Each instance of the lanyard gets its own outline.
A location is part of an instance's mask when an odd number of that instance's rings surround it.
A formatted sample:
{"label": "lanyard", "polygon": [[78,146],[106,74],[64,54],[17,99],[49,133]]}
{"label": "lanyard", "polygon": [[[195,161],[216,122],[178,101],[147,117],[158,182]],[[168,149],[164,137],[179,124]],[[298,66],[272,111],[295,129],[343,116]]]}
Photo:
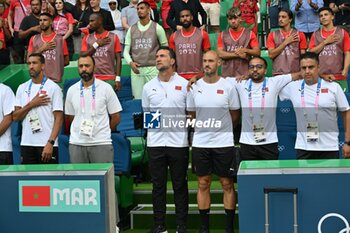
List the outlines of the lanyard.
{"label": "lanyard", "polygon": [[[96,108],[95,91],[96,93],[95,79],[92,86],[92,116],[95,116]],[[81,104],[82,113],[85,113],[85,103],[83,91],[83,85],[81,80],[80,83],[80,106]]]}
{"label": "lanyard", "polygon": [[[318,78],[317,90],[316,91],[315,106],[316,110],[315,115],[316,115],[316,119],[317,121],[318,113],[319,99],[319,95],[321,87],[321,80],[322,79]],[[301,86],[301,103],[304,115],[307,118],[306,106],[305,101],[304,94],[305,82],[303,79]]]}
{"label": "lanyard", "polygon": [[[28,87],[27,96],[27,103],[31,102],[30,101],[30,96],[31,94],[32,82],[33,84],[32,80],[31,80]],[[45,75],[41,83],[38,93],[40,93],[41,92],[43,88],[45,83],[46,83],[47,79]]]}
{"label": "lanyard", "polygon": [[[253,120],[254,117],[252,111],[253,111],[252,94],[252,80],[250,80],[248,91],[248,98],[249,104],[250,118]],[[262,88],[261,105],[261,110],[260,117],[262,118],[264,115],[265,102],[266,86],[266,79],[265,77]]]}

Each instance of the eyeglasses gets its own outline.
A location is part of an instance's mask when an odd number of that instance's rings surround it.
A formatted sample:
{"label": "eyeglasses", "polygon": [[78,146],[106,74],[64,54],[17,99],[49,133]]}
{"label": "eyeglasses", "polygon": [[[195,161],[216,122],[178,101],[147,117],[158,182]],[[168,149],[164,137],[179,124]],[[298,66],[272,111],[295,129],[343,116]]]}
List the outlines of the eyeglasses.
{"label": "eyeglasses", "polygon": [[116,5],[116,2],[110,2],[109,5]]}
{"label": "eyeglasses", "polygon": [[259,69],[263,69],[264,67],[264,65],[260,64],[256,64],[258,65],[248,65],[248,69],[251,70],[253,70],[255,68]]}

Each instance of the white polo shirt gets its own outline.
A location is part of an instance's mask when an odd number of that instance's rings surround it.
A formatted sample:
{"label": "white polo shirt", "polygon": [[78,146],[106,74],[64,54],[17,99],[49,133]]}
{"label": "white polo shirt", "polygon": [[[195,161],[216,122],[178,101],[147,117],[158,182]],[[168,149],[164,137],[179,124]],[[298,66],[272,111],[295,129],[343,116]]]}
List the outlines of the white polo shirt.
{"label": "white polo shirt", "polygon": [[339,131],[337,121],[337,111],[341,111],[341,112],[349,110],[349,104],[344,93],[339,84],[332,82],[328,82],[321,79],[321,87],[319,95],[318,120],[317,119],[319,130],[319,139],[315,142],[307,142],[306,135],[306,125],[308,121],[315,122],[316,120],[316,110],[315,106],[317,83],[309,86],[305,82],[304,92],[305,106],[305,110],[307,114],[307,120],[302,107],[301,94],[301,86],[303,79],[289,84],[283,88],[279,95],[281,100],[285,100],[287,99],[291,100],[296,114],[297,126],[297,136],[295,148],[310,151],[339,151],[338,138]]}
{"label": "white polo shirt", "polygon": [[[0,84],[0,122],[2,122],[5,116],[11,114],[14,110],[15,98],[14,94],[11,89],[7,86],[3,84]],[[11,130],[10,126],[0,137],[0,152],[11,152],[12,150]]]}
{"label": "white polo shirt", "polygon": [[216,83],[207,83],[202,79],[192,86],[192,89],[189,93],[187,101],[187,111],[196,111],[196,120],[201,124],[196,125],[192,145],[193,147],[208,148],[218,148],[234,146],[232,119],[230,114],[230,110],[237,110],[240,108],[238,95],[236,90],[230,82],[221,77]]}
{"label": "white polo shirt", "polygon": [[[263,82],[258,83],[252,82],[251,93],[252,110],[249,107],[249,102],[248,92],[250,84],[250,80],[246,80],[241,82],[236,82],[234,78],[226,78],[234,83],[239,96],[242,110],[242,129],[240,139],[240,143],[251,145],[264,145],[278,142],[276,122],[276,108],[278,99],[278,95],[282,88],[292,81],[292,77],[289,73],[288,75],[281,75],[270,78],[265,78],[266,82],[264,107],[262,110],[262,94]],[[256,142],[254,138],[253,123],[256,124],[262,124],[264,127],[266,141],[260,142]],[[250,113],[252,113],[253,118],[250,117]]]}
{"label": "white polo shirt", "polygon": [[150,147],[188,147],[188,135],[186,126],[179,126],[179,122],[186,122],[186,101],[187,91],[186,89],[188,81],[183,78],[176,73],[175,72],[168,82],[161,82],[158,77],[153,79],[144,85],[142,97],[142,104],[144,112],[154,112],[159,111],[161,115],[160,119],[161,123],[161,128],[155,129],[148,129],[147,138],[147,146]]}
{"label": "white polo shirt", "polygon": [[[48,78],[44,85],[42,90],[46,92],[51,101],[48,105],[41,106],[31,109],[26,116],[22,122],[22,131],[21,146],[29,146],[42,147],[46,145],[50,137],[54,124],[54,111],[63,111],[63,95],[61,90],[59,86]],[[23,108],[28,102],[28,92],[31,81],[31,79],[18,87],[16,94],[16,99],[15,106]],[[42,129],[40,132],[33,133],[29,121],[29,117],[33,112],[37,114],[41,123]],[[36,96],[39,91],[41,84],[32,83],[29,99],[32,100]],[[57,138],[54,145],[57,146]]]}
{"label": "white polo shirt", "polygon": [[[83,89],[83,96],[85,105],[83,114],[81,103],[80,90],[81,81],[78,82],[70,87],[67,94],[65,105],[65,114],[74,116],[74,119],[71,125],[71,133],[69,142],[74,145],[87,146],[101,145],[112,144],[109,114],[113,114],[122,111],[122,108],[116,94],[110,85],[110,84],[95,78],[95,85],[96,89],[95,92],[96,112],[94,118],[92,115],[92,85]],[[80,134],[80,128],[82,120],[92,120],[94,123],[92,137]]]}

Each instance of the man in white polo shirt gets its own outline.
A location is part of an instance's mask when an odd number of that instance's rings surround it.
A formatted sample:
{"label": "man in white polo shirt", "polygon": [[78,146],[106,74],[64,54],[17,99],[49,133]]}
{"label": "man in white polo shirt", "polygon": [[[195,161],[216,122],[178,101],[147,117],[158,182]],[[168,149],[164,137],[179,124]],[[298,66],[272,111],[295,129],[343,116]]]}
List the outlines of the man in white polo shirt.
{"label": "man in white polo shirt", "polygon": [[63,120],[63,100],[61,88],[47,77],[44,74],[45,64],[45,60],[43,55],[39,53],[33,53],[28,56],[27,63],[31,79],[18,87],[16,94],[15,110],[13,114],[13,120],[22,121],[21,152],[23,164],[57,163],[58,163],[58,150],[57,137],[61,128]]}
{"label": "man in white polo shirt", "polygon": [[273,160],[278,159],[278,143],[276,123],[276,111],[278,95],[281,89],[289,83],[302,77],[297,73],[285,75],[279,75],[272,78],[266,78],[265,76],[267,72],[267,63],[265,59],[259,56],[250,59],[248,67],[249,73],[249,79],[241,82],[237,82],[233,79],[227,79],[232,82],[233,82],[239,95],[242,111],[242,129],[240,139],[240,150],[241,160]]}
{"label": "man in white polo shirt", "polygon": [[10,128],[12,120],[12,113],[14,110],[15,97],[11,89],[7,86],[3,84],[0,84],[0,165],[3,164],[13,164],[12,148],[11,133],[11,128]]}
{"label": "man in white polo shirt", "polygon": [[[188,196],[187,173],[189,157],[188,139],[187,128],[183,126],[179,127],[173,126],[168,128],[165,124],[160,128],[153,129],[149,127],[147,137],[147,148],[149,156],[149,165],[153,186],[152,197],[153,201],[154,221],[154,228],[149,232],[154,233],[167,232],[165,224],[166,206],[166,190],[168,167],[169,167],[172,182],[174,191],[174,196],[176,211],[176,215],[177,233],[186,233],[186,223],[188,208]],[[176,73],[174,71],[176,59],[174,51],[167,47],[160,47],[156,54],[156,67],[159,72],[158,77],[145,84],[142,97],[142,105],[145,112],[159,112],[161,115],[162,123],[174,122],[186,122],[186,102],[187,90],[186,92],[187,81]]]}
{"label": "man in white polo shirt", "polygon": [[280,93],[280,100],[290,99],[295,110],[297,122],[297,137],[295,147],[297,151],[297,159],[335,159],[339,158],[339,154],[338,139],[339,131],[337,123],[337,111],[342,112],[345,129],[345,142],[343,148],[343,156],[350,159],[350,119],[349,104],[339,84],[325,81],[319,77],[319,73],[320,67],[318,61],[318,55],[314,53],[308,52],[301,56],[300,64],[301,66],[301,74],[304,80],[293,82],[284,87]]}
{"label": "man in white polo shirt", "polygon": [[95,65],[94,60],[91,56],[87,55],[79,57],[78,64],[79,73],[81,80],[68,89],[65,105],[65,113],[72,123],[71,126],[69,143],[70,161],[73,163],[113,163],[114,159],[114,153],[111,136],[111,130],[115,131],[120,119],[119,113],[122,109],[118,99],[112,87],[107,83],[96,78],[93,73]]}
{"label": "man in white polo shirt", "polygon": [[195,84],[189,94],[187,102],[187,109],[196,121],[196,125],[192,145],[192,169],[198,177],[198,191],[197,198],[198,206],[201,218],[201,224],[200,233],[209,232],[210,192],[210,187],[213,173],[219,176],[224,194],[224,206],[226,214],[226,232],[234,232],[234,218],[236,198],[233,186],[234,166],[234,158],[235,154],[233,132],[233,125],[238,123],[239,117],[239,98],[235,89],[228,80],[218,76],[218,68],[221,63],[220,59],[215,51],[207,51],[203,57],[203,61],[204,77]]}

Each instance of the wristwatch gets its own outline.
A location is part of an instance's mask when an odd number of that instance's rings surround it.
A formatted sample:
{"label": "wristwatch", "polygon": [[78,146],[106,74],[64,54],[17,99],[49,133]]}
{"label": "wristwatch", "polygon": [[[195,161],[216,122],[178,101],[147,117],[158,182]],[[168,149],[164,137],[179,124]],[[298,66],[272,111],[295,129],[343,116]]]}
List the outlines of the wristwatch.
{"label": "wristwatch", "polygon": [[344,146],[345,144],[350,146],[350,141],[344,141]]}
{"label": "wristwatch", "polygon": [[49,138],[48,143],[49,143],[53,145],[55,144],[55,140],[50,140]]}

